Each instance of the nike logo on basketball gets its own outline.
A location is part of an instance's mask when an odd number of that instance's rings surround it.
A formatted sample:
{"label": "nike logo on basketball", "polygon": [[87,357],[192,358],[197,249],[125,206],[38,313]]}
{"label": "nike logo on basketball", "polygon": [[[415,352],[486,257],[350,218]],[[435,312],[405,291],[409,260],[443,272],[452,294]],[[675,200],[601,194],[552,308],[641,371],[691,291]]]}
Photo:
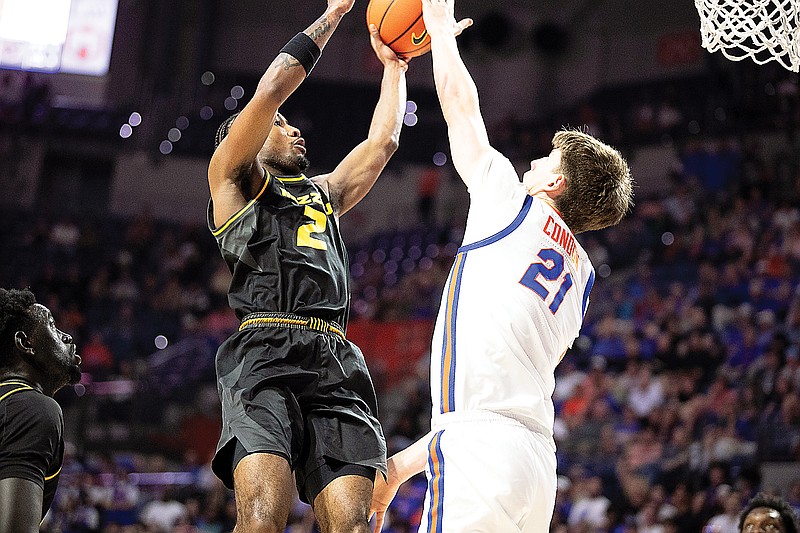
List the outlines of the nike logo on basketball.
{"label": "nike logo on basketball", "polygon": [[425,30],[418,38],[415,33],[412,33],[411,38],[412,42],[415,46],[419,46],[425,39],[427,36],[427,30]]}

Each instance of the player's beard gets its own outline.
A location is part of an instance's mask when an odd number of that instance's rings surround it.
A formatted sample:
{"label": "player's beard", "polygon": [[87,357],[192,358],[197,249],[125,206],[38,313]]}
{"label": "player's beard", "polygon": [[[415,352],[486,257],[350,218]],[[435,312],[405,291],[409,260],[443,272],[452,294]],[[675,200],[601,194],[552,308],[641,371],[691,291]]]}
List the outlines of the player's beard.
{"label": "player's beard", "polygon": [[60,367],[60,372],[65,377],[69,384],[75,384],[80,382],[82,373],[79,364],[79,360],[77,354],[73,353],[65,353],[58,356],[58,364]]}
{"label": "player's beard", "polygon": [[279,157],[273,156],[262,158],[261,163],[264,165],[276,170],[281,175],[298,175],[304,172],[310,165],[310,161],[303,155],[298,154],[294,155]]}
{"label": "player's beard", "polygon": [[82,373],[79,365],[73,363],[73,364],[68,365],[67,370],[68,379],[69,384],[73,385],[79,383],[82,377]]}
{"label": "player's beard", "polygon": [[47,387],[56,390],[67,384],[76,384],[81,381],[82,373],[79,364],[79,360],[75,358],[75,354],[68,351],[58,351],[52,354],[48,354],[46,358],[33,358],[29,362],[41,372],[46,382]]}

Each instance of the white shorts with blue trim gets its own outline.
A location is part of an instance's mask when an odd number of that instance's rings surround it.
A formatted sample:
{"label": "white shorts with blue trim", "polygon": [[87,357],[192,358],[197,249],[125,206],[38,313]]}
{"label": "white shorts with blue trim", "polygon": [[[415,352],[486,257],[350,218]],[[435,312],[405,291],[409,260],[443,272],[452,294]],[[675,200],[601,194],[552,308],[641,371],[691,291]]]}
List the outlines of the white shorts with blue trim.
{"label": "white shorts with blue trim", "polygon": [[438,416],[434,422],[434,435],[429,444],[429,457],[426,471],[428,486],[419,533],[499,533],[514,532],[537,533],[549,531],[555,500],[557,479],[555,449],[551,437],[535,431],[513,419],[485,411],[451,413]]}

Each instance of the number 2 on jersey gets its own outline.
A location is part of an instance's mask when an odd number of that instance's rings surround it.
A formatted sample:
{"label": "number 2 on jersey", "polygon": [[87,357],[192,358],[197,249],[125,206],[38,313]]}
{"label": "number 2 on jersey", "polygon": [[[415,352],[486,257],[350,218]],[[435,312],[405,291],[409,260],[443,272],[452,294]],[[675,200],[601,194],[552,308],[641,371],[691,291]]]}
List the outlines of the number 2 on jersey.
{"label": "number 2 on jersey", "polygon": [[[565,259],[563,255],[554,249],[541,249],[538,256],[543,262],[536,263],[532,263],[522,278],[519,283],[530,289],[544,300],[549,297],[550,291],[537,279],[540,275],[546,281],[552,282],[559,279],[564,270],[564,263]],[[557,312],[566,294],[573,285],[572,275],[568,272],[561,283],[552,301],[549,306],[550,311],[554,314]],[[551,266],[547,266],[549,262]]]}
{"label": "number 2 on jersey", "polygon": [[327,250],[327,243],[312,236],[315,233],[322,233],[326,230],[327,224],[327,219],[326,214],[310,206],[305,206],[304,215],[314,221],[299,227],[297,237],[297,246],[311,247],[320,250]]}

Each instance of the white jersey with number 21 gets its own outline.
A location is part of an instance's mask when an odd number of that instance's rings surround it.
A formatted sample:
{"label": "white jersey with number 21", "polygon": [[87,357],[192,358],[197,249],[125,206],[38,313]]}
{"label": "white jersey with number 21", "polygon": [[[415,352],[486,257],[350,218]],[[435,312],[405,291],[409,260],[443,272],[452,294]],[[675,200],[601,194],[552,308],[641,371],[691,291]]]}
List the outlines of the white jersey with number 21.
{"label": "white jersey with number 21", "polygon": [[556,210],[547,203],[528,194],[510,161],[497,151],[491,150],[472,175],[469,186],[471,200],[464,241],[456,257],[443,296],[434,332],[431,357],[431,388],[433,403],[433,424],[446,413],[486,410],[512,418],[552,438],[554,370],[564,353],[578,335],[594,280],[594,270],[587,255]]}

